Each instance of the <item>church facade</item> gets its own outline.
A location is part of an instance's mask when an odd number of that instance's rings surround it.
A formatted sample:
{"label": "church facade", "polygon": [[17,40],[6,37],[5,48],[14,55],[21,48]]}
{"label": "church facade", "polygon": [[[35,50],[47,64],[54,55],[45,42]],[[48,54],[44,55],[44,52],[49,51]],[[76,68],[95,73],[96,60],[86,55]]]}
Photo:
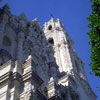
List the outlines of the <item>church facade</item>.
{"label": "church facade", "polygon": [[61,23],[59,19],[57,19],[57,20],[53,18],[49,21],[44,24],[44,28],[42,29],[37,19],[35,19],[32,21],[27,20],[26,16],[23,13],[18,16],[12,15],[11,13],[8,5],[5,5],[4,7],[0,9],[0,100],[96,100],[96,96],[92,90],[89,84],[85,73],[84,64],[80,58],[76,53],[73,46],[73,41],[69,35],[65,32],[64,27]]}

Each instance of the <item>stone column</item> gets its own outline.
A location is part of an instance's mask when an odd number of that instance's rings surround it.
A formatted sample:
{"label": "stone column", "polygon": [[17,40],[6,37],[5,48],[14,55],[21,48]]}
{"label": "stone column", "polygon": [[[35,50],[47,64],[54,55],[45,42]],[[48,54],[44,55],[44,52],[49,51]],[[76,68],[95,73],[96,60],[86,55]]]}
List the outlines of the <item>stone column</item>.
{"label": "stone column", "polygon": [[5,26],[7,22],[8,18],[8,17],[5,13],[2,15],[2,19],[0,25],[0,49],[2,46],[2,44],[4,33]]}
{"label": "stone column", "polygon": [[21,63],[22,63],[23,53],[23,47],[24,37],[24,33],[23,32],[19,32],[18,35],[18,41],[17,54],[17,60]]}

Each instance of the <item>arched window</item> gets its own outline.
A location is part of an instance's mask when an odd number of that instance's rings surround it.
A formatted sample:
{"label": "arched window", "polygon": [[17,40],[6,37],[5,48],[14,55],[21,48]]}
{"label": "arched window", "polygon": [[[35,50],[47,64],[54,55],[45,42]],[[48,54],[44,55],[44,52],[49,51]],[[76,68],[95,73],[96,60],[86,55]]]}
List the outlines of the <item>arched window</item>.
{"label": "arched window", "polygon": [[48,30],[52,30],[52,25],[49,25]]}
{"label": "arched window", "polygon": [[4,36],[3,41],[3,45],[6,46],[11,46],[11,42],[9,38],[6,36]]}
{"label": "arched window", "polygon": [[53,38],[49,38],[48,41],[50,44],[54,45],[54,41]]}

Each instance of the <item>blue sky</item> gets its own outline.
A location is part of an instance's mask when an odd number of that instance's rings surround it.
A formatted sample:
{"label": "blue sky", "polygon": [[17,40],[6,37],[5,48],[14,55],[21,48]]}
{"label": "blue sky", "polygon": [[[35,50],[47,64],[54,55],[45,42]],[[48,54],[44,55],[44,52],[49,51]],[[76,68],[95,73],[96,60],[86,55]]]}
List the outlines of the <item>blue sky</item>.
{"label": "blue sky", "polygon": [[61,20],[65,27],[67,33],[71,36],[74,41],[74,47],[76,51],[85,64],[85,68],[87,76],[88,76],[89,84],[90,82],[91,87],[98,97],[98,99],[96,100],[100,100],[100,95],[97,88],[95,87],[100,86],[100,79],[94,76],[89,74],[90,70],[91,71],[89,66],[90,60],[89,55],[90,57],[90,52],[89,50],[90,46],[88,44],[89,39],[86,33],[87,32],[89,31],[88,24],[89,23],[86,19],[86,17],[88,17],[91,12],[91,7],[90,9],[91,4],[90,0],[2,0],[1,4],[0,2],[0,7],[1,7],[6,3],[8,3],[10,6],[12,14],[18,15],[22,12],[24,12],[29,20],[33,20],[34,18],[38,18],[38,19],[42,27],[44,23],[44,22],[48,21],[51,17],[50,16],[51,12],[53,14],[54,18],[59,18]]}

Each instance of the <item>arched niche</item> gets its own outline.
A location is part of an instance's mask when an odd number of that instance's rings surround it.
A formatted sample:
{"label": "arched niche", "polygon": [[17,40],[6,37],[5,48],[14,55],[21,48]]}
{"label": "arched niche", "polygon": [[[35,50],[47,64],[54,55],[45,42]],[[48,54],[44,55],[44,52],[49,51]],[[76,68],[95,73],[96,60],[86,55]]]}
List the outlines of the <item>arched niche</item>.
{"label": "arched niche", "polygon": [[11,46],[11,40],[7,37],[9,36],[4,36],[3,41],[3,45],[6,46]]}
{"label": "arched niche", "polygon": [[17,49],[17,40],[16,42],[17,38],[17,34],[18,35],[14,29],[7,23],[5,26],[5,29],[3,33],[2,43],[1,48],[8,51],[11,55],[12,57],[12,59],[16,59],[16,56],[15,58],[17,51],[16,53]]}
{"label": "arched niche", "polygon": [[1,65],[5,63],[11,59],[12,59],[11,55],[7,50],[1,49],[0,50],[0,65]]}
{"label": "arched niche", "polygon": [[10,38],[6,35],[3,37],[2,44],[2,49],[6,50],[7,51],[11,54],[12,46],[12,42]]}

